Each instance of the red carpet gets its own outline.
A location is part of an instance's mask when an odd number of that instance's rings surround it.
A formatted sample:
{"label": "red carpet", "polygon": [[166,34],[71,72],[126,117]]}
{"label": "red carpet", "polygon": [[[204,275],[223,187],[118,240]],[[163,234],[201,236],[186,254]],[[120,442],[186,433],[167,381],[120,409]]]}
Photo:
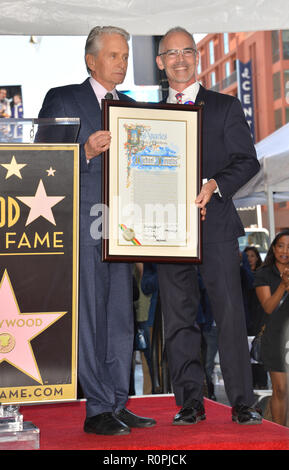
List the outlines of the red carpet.
{"label": "red carpet", "polygon": [[231,422],[231,408],[209,400],[205,401],[207,420],[192,426],[171,426],[172,418],[178,409],[172,396],[150,396],[148,397],[137,397],[130,399],[128,406],[130,410],[140,415],[154,417],[157,421],[157,425],[149,429],[133,429],[130,435],[124,436],[97,436],[83,433],[83,424],[85,417],[85,405],[84,401],[73,403],[23,406],[21,410],[25,421],[32,421],[40,430],[40,450],[184,450],[289,450],[289,428],[280,426],[265,420],[261,425],[239,425]]}

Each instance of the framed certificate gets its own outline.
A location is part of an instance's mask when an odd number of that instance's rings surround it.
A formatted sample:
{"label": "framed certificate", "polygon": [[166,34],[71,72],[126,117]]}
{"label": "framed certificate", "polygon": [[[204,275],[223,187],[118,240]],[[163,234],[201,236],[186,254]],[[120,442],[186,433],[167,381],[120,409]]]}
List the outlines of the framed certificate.
{"label": "framed certificate", "polygon": [[109,150],[105,153],[103,163],[103,231],[102,254],[103,261],[180,262],[201,262],[201,218],[199,209],[195,206],[195,200],[200,190],[201,182],[202,126],[201,124],[202,106],[127,102],[106,99],[103,103],[103,129],[111,131],[112,139]]}

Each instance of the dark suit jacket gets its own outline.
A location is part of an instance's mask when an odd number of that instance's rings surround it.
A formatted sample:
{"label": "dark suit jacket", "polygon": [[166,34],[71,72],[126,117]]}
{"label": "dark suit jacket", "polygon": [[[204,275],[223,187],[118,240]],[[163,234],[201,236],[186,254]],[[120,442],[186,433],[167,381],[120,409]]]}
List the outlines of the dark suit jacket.
{"label": "dark suit jacket", "polygon": [[208,90],[201,86],[196,99],[196,104],[203,104],[203,140],[202,177],[208,179],[212,178],[216,180],[222,197],[215,193],[207,205],[207,212],[206,219],[203,223],[203,243],[219,242],[232,240],[244,234],[243,226],[232,201],[232,196],[259,171],[260,166],[256,154],[249,128],[247,123],[239,100],[234,97]]}
{"label": "dark suit jacket", "polygon": [[[80,118],[80,128],[76,140],[80,145],[80,243],[92,245],[100,243],[100,241],[91,236],[90,229],[94,218],[90,214],[92,206],[102,202],[101,188],[102,184],[102,155],[94,158],[87,165],[84,149],[84,145],[89,136],[96,131],[102,129],[101,112],[97,99],[88,78],[81,84],[70,85],[54,88],[48,91],[39,114],[38,118],[52,118],[56,117],[61,118]],[[51,139],[57,142],[61,141],[55,132],[53,135],[43,137],[43,132],[39,132],[37,139],[39,141],[51,141]],[[132,99],[121,93],[118,93],[120,100],[133,101]]]}
{"label": "dark suit jacket", "polygon": [[203,161],[202,166],[203,178],[212,178],[216,180],[222,197],[215,193],[207,206],[207,215],[203,227],[203,237],[204,243],[231,240],[244,234],[243,226],[232,201],[233,195],[258,172],[260,167],[248,124],[247,123],[240,102],[237,98],[208,90],[201,86],[195,103],[204,102],[203,123]]}

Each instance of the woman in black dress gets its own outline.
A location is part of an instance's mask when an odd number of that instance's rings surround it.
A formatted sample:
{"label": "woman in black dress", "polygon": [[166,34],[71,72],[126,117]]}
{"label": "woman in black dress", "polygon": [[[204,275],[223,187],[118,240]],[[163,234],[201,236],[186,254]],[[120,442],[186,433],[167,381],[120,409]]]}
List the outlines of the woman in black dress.
{"label": "woman in black dress", "polygon": [[257,270],[255,276],[255,281],[256,293],[263,308],[266,313],[265,324],[266,324],[264,333],[262,337],[261,355],[265,368],[269,371],[272,384],[272,398],[270,404],[273,421],[282,425],[286,425],[287,409],[287,382],[285,364],[285,356],[286,352],[285,347],[286,340],[285,333],[288,325],[289,315],[289,298],[288,294],[289,288],[289,230],[284,230],[276,236],[271,245],[262,267]]}

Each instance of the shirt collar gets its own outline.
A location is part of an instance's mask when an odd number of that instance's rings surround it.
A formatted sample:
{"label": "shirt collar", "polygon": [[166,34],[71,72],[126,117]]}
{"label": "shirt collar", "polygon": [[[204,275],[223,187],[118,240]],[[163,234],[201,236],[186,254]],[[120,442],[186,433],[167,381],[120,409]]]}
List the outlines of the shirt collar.
{"label": "shirt collar", "polygon": [[[98,82],[92,77],[89,78],[90,83],[99,102],[101,105],[101,101],[104,97],[108,91]],[[112,93],[113,97],[113,99],[119,99],[117,93],[115,89],[109,92]]]}
{"label": "shirt collar", "polygon": [[[184,103],[187,101],[191,101],[195,102],[198,92],[199,92],[200,84],[198,81],[196,81],[188,87],[181,92],[183,93],[182,102]],[[176,103],[177,101],[175,97],[175,95],[179,92],[171,88],[169,88],[169,94],[167,102],[170,103]]]}

